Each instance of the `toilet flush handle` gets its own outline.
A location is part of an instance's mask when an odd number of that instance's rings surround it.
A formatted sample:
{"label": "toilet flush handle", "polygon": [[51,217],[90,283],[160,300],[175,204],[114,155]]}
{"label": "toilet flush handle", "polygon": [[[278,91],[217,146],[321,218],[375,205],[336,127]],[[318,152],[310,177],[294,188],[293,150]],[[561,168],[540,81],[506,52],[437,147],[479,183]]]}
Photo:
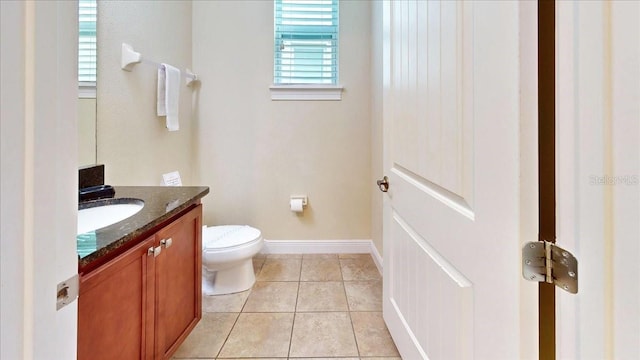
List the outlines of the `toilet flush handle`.
{"label": "toilet flush handle", "polygon": [[161,240],[160,244],[166,248],[170,247],[172,244],[172,238],[167,238],[169,239],[165,239]]}

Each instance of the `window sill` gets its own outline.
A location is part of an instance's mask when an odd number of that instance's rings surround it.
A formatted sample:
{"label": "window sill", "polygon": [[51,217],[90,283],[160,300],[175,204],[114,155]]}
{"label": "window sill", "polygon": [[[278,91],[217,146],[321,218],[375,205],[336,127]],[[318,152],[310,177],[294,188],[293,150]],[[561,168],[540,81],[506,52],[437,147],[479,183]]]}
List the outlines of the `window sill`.
{"label": "window sill", "polygon": [[78,98],[84,99],[95,98],[96,98],[96,87],[95,82],[92,83],[90,82],[86,83],[80,83],[79,87],[78,88]]}
{"label": "window sill", "polygon": [[274,85],[270,86],[271,100],[278,101],[326,101],[340,101],[343,89],[342,85]]}

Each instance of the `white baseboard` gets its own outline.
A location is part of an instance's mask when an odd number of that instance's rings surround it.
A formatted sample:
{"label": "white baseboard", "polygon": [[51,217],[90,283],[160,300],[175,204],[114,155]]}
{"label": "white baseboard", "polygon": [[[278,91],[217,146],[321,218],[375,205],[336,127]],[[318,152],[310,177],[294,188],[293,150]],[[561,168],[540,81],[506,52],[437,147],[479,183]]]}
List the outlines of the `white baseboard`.
{"label": "white baseboard", "polygon": [[382,275],[382,258],[374,245],[372,240],[366,239],[344,240],[265,240],[261,254],[370,254]]}
{"label": "white baseboard", "polygon": [[378,251],[375,245],[372,240],[371,245],[371,255],[381,275],[383,274],[383,258]]}

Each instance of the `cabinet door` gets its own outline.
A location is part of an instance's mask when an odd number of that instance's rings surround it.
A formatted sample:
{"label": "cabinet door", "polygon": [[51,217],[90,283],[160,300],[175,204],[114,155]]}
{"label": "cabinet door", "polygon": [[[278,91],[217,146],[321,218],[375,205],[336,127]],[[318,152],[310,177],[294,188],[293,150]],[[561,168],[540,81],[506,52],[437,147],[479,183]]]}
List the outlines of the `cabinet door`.
{"label": "cabinet door", "polygon": [[148,249],[153,246],[155,239],[151,237],[93,272],[81,277],[78,304],[78,359],[104,360],[121,359],[153,359],[153,338],[146,334],[152,334],[154,324],[153,308],[154,292],[154,258],[152,253],[148,256]]}
{"label": "cabinet door", "polygon": [[156,234],[156,246],[162,246],[162,252],[156,259],[156,297],[155,343],[156,359],[168,359],[177,349],[201,318],[201,216],[202,210],[200,204],[198,206]]}

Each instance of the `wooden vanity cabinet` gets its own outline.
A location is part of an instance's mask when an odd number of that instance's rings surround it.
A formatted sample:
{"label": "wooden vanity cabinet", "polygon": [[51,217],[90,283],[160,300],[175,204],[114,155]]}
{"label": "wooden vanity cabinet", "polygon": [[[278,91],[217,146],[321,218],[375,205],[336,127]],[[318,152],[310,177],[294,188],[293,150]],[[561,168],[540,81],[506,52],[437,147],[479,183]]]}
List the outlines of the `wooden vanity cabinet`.
{"label": "wooden vanity cabinet", "polygon": [[155,240],[152,236],[115,259],[86,275],[81,277],[78,304],[78,342],[77,347],[78,359],[153,359],[153,347],[147,346],[147,335],[153,331],[153,303],[155,294],[154,265],[153,256],[147,254],[149,248],[153,248]]}
{"label": "wooden vanity cabinet", "polygon": [[155,300],[155,359],[169,359],[195,326],[201,317],[201,284],[202,251],[201,238],[202,229],[201,218],[201,205],[157,233],[156,240],[162,248],[162,253],[155,258],[156,287]]}
{"label": "wooden vanity cabinet", "polygon": [[124,253],[87,274],[81,276],[78,309],[78,359],[169,359],[201,318],[201,221],[202,207],[200,204]]}

